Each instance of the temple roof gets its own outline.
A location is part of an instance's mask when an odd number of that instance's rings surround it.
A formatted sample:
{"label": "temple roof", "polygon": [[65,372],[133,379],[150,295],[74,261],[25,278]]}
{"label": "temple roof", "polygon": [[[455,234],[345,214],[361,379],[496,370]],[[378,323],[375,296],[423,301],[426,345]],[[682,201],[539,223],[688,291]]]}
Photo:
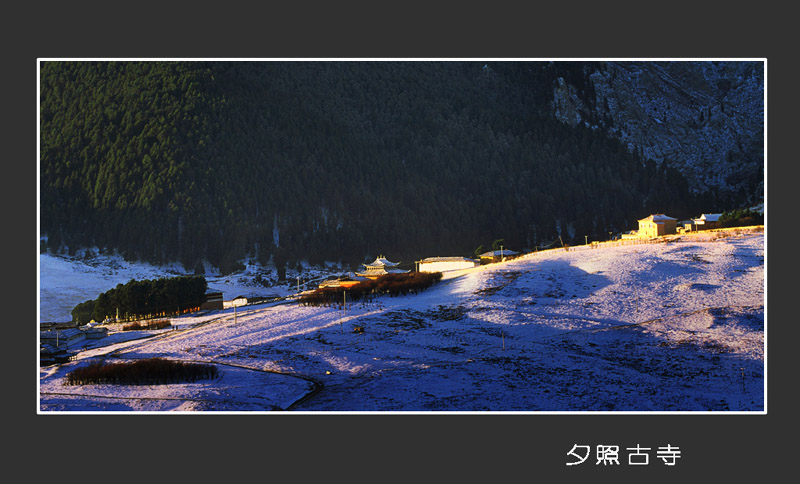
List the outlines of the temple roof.
{"label": "temple roof", "polygon": [[383,255],[379,255],[374,262],[366,264],[361,264],[367,267],[385,267],[387,266],[392,267],[396,266],[400,264],[399,262],[391,262],[386,259]]}

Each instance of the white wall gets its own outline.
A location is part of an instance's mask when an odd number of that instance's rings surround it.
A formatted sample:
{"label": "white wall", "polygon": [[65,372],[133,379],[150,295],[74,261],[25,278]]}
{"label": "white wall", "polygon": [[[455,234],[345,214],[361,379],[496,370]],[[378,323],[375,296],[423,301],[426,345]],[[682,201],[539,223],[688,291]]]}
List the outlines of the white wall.
{"label": "white wall", "polygon": [[436,261],[432,262],[420,262],[419,267],[419,272],[443,272],[455,270],[460,270],[474,267],[480,264],[470,261]]}

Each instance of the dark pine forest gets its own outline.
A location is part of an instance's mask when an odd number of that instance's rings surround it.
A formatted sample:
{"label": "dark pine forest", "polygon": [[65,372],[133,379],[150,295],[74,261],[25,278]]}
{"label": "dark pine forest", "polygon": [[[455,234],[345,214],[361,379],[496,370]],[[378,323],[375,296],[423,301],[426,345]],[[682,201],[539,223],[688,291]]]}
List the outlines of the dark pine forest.
{"label": "dark pine forest", "polygon": [[40,97],[40,216],[44,250],[58,251],[92,246],[156,264],[178,260],[191,272],[203,259],[229,273],[247,257],[284,266],[302,259],[314,264],[336,260],[352,266],[383,253],[393,260],[409,261],[433,255],[473,255],[475,248],[501,238],[509,249],[522,250],[547,245],[560,238],[565,244],[607,239],[610,233],[636,228],[636,220],[656,211],[683,218],[713,209],[713,202],[690,194],[687,181],[667,164],[643,160],[601,129],[565,125],[552,117],[552,88],[558,76],[585,85],[583,63],[491,62],[165,62],[54,61],[41,63]]}

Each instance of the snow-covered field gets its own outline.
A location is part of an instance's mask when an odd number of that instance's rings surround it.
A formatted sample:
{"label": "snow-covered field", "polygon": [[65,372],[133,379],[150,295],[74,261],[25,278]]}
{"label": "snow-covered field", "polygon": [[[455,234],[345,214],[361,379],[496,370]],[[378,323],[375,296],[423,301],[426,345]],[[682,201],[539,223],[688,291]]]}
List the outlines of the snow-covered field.
{"label": "snow-covered field", "polygon": [[[191,274],[178,264],[162,267],[126,261],[118,256],[94,256],[86,259],[82,254],[74,257],[64,257],[41,253],[39,262],[40,266],[40,322],[67,322],[71,320],[71,311],[78,304],[87,300],[96,298],[99,294],[131,280],[157,279],[163,277],[172,277]],[[217,290],[222,292],[227,301],[240,295],[257,294],[265,295],[274,294],[281,296],[297,292],[296,279],[299,275],[303,283],[336,273],[333,269],[310,268],[306,266],[300,271],[293,269],[287,270],[287,282],[277,285],[277,273],[273,266],[263,268],[256,265],[247,264],[246,269],[238,273],[224,276],[213,270],[209,270],[205,276],[210,290]],[[266,280],[272,280],[273,284],[266,286],[255,279],[258,274]]]}
{"label": "snow-covered field", "polygon": [[[302,412],[705,412],[710,411],[765,412],[765,240],[763,232],[679,238],[669,243],[617,246],[602,244],[596,250],[586,246],[541,252],[510,261],[479,267],[416,295],[376,298],[373,302],[349,304],[345,307],[304,307],[292,301],[173,319],[174,329],[135,333],[114,331],[67,364],[40,368],[40,412],[79,411],[200,411],[241,412],[287,410]],[[76,367],[100,359],[120,361],[154,356],[217,364],[220,371],[218,379],[175,385],[130,386],[114,385],[64,386],[64,375]],[[43,255],[41,261],[41,321],[68,319],[71,306],[116,285],[114,269],[86,268]],[[243,278],[232,291],[249,288]],[[209,280],[212,287],[221,287],[225,280]]]}

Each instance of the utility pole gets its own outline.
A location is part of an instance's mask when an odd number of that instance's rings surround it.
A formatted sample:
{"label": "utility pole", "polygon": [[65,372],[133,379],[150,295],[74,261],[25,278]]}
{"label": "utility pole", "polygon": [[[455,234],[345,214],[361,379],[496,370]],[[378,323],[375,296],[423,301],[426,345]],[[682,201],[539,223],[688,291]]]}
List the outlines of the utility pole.
{"label": "utility pole", "polygon": [[344,314],[342,318],[340,320],[340,328],[342,332],[343,333],[344,333],[342,321],[346,316],[346,291],[343,291],[343,308]]}
{"label": "utility pole", "polygon": [[746,391],[745,386],[745,377],[744,368],[742,367],[740,367],[742,380],[742,392],[744,392]]}

